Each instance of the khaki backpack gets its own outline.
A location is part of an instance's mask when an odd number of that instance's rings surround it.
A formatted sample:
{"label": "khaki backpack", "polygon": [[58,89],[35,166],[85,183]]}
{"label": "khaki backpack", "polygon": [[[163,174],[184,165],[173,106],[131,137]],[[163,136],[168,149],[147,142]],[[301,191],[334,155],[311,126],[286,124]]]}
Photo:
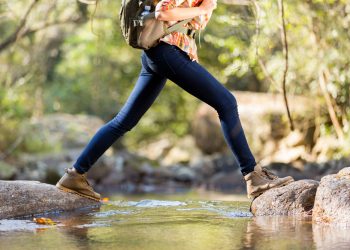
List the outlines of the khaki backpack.
{"label": "khaki backpack", "polygon": [[[156,2],[153,0],[122,0],[119,15],[121,31],[127,43],[131,46],[138,49],[148,49],[155,46],[159,43],[159,39],[170,33],[175,31],[184,33],[193,37],[195,36],[196,31],[182,26],[192,20],[192,18],[190,18],[180,21],[173,25],[168,26],[165,21],[157,20],[155,17],[155,12]],[[145,15],[140,14],[145,10],[145,5],[150,6],[149,14]]]}

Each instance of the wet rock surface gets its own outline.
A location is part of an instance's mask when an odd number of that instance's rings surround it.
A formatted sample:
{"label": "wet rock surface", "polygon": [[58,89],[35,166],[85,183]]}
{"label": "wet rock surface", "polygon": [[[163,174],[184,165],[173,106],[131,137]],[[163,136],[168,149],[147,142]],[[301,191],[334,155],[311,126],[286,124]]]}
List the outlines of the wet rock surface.
{"label": "wet rock surface", "polygon": [[36,181],[0,181],[0,219],[13,218],[45,213],[67,211],[85,207],[96,207],[100,206],[100,202],[99,202],[73,194],[62,191],[54,186]]}
{"label": "wet rock surface", "polygon": [[291,183],[285,186],[271,189],[254,199],[251,205],[251,209],[252,213],[256,216],[283,215],[304,216],[312,215],[311,214],[315,198],[316,192],[319,182],[314,180],[300,180]]}
{"label": "wet rock surface", "polygon": [[326,176],[321,179],[320,185],[317,191],[316,195],[314,208],[313,215],[313,220],[318,223],[323,223],[335,225],[345,227],[350,227],[350,167],[342,169],[336,174]]}

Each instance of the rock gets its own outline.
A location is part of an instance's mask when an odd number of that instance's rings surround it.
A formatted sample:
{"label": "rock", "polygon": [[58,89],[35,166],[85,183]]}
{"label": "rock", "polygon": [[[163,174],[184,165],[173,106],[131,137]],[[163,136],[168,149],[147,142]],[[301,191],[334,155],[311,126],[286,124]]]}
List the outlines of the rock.
{"label": "rock", "polygon": [[202,157],[202,153],[201,152],[196,145],[195,141],[193,137],[188,135],[182,138],[178,141],[175,144],[167,153],[164,157],[160,159],[160,164],[163,165],[183,164],[187,164],[193,162],[193,161]]}
{"label": "rock", "polygon": [[[306,144],[315,143],[308,140],[310,132],[307,128],[314,128],[315,126],[313,119],[315,104],[311,100],[301,96],[293,96],[290,99],[293,110],[293,116],[299,118],[308,117],[309,124],[305,125],[299,135],[296,133],[289,135],[288,123],[287,122],[283,98],[282,94],[262,93],[257,93],[245,91],[234,91],[233,94],[237,99],[239,115],[248,141],[251,149],[258,156],[264,156],[268,155],[277,149],[278,145],[278,141],[286,137],[287,145],[300,145],[302,139]],[[192,123],[192,133],[195,138],[196,144],[204,153],[209,154],[216,152],[226,152],[228,148],[222,134],[220,121],[217,113],[213,108],[206,104],[201,104],[196,112],[195,116]]]}
{"label": "rock", "polygon": [[[94,164],[90,169],[87,174],[87,178],[91,180],[93,180],[97,182],[101,182],[104,178],[108,177],[112,170],[116,164],[116,157],[108,154],[105,152]],[[73,167],[73,162],[69,165]]]}
{"label": "rock", "polygon": [[0,219],[12,218],[53,212],[73,210],[84,207],[98,207],[101,203],[97,201],[62,191],[54,186],[36,181],[0,181]]}
{"label": "rock", "polygon": [[291,175],[295,180],[308,179],[313,179],[319,181],[321,180],[321,178],[327,175],[334,174],[338,173],[345,166],[350,165],[350,159],[342,157],[344,158],[331,160],[324,162],[316,163],[318,162],[308,162],[304,163],[301,167],[296,166],[296,164],[285,163],[277,162],[266,165],[268,168],[270,170],[279,176],[286,176]]}
{"label": "rock", "polygon": [[31,153],[46,151],[49,152],[58,152],[64,149],[83,147],[89,142],[91,138],[104,123],[101,119],[95,116],[79,114],[55,113],[42,116],[38,119],[33,119],[23,122],[21,128],[21,132],[25,135],[22,145],[22,150]]}
{"label": "rock", "polygon": [[[273,173],[278,176],[292,176],[295,180],[310,179],[315,179],[314,176],[315,176],[314,171],[309,172],[303,171],[300,169],[293,166],[295,165],[285,163],[277,162],[275,163],[271,163],[265,166],[267,168]],[[316,163],[316,167],[318,166]]]}
{"label": "rock", "polygon": [[197,176],[195,172],[192,168],[181,165],[175,165],[168,167],[173,174],[174,181],[175,180],[181,182],[189,182],[191,183],[196,182],[197,178]]}
{"label": "rock", "polygon": [[239,165],[232,153],[227,154],[221,154],[217,153],[212,155],[207,155],[193,162],[190,166],[199,174],[204,178],[207,178],[212,176],[216,173],[221,172],[231,172],[236,170],[239,169]]}
{"label": "rock", "polygon": [[317,190],[313,214],[313,221],[319,223],[323,223],[335,225],[342,227],[350,227],[350,166],[339,171],[338,174],[329,175],[322,178],[320,184],[319,188]]}
{"label": "rock", "polygon": [[225,172],[220,172],[216,174],[212,177],[206,182],[205,181],[205,185],[208,190],[212,190],[216,191],[234,193],[241,193],[241,194],[246,192],[246,184],[240,171],[236,170],[237,171]]}
{"label": "rock", "polygon": [[15,175],[17,171],[17,169],[16,167],[9,164],[3,161],[0,161],[0,179],[4,180],[8,180],[14,178]]}
{"label": "rock", "polygon": [[207,154],[211,154],[217,152],[224,152],[227,148],[226,143],[222,134],[220,123],[215,110],[206,104],[202,104],[197,111],[193,120],[192,124],[192,133],[195,139],[196,144],[203,152]]}
{"label": "rock", "polygon": [[284,215],[303,216],[309,215],[313,207],[316,192],[319,182],[312,180],[299,180],[282,187],[270,189],[261,195],[254,199],[251,206],[251,210],[254,215],[257,216]]}
{"label": "rock", "polygon": [[[83,148],[73,148],[75,149],[65,150],[61,152],[56,152],[37,154],[23,154],[19,159],[17,164],[19,167],[17,168],[16,179],[19,180],[34,180],[47,183],[54,184],[57,182],[64,173],[64,169],[67,168],[72,167],[79,155],[83,150]],[[97,182],[98,182],[106,176],[107,176],[115,164],[115,157],[111,155],[111,151],[107,150],[96,162],[93,166],[88,173],[88,178]]]}
{"label": "rock", "polygon": [[148,176],[153,176],[155,172],[155,168],[151,165],[148,163],[146,162],[142,164],[140,168],[140,171],[143,175]]}
{"label": "rock", "polygon": [[164,138],[158,139],[141,147],[137,149],[137,153],[141,156],[145,157],[151,160],[158,161],[160,165],[186,164],[190,163],[202,157],[202,153],[196,145],[195,141],[193,136],[189,135],[179,138],[173,137],[175,136],[165,135]]}
{"label": "rock", "polygon": [[315,145],[312,150],[312,154],[316,156],[317,156],[315,160],[318,162],[321,162],[326,161],[331,158],[336,154],[338,154],[343,151],[346,152],[346,149],[349,149],[349,142],[346,140],[340,140],[334,135],[330,135],[332,136],[325,136],[318,138]]}
{"label": "rock", "polygon": [[[111,165],[110,169],[107,175],[99,180],[98,179],[99,188],[104,189],[104,188],[113,189],[119,189],[123,186],[128,185],[137,185],[143,182],[145,176],[151,176],[155,175],[156,168],[159,168],[158,162],[150,160],[146,158],[135,153],[130,152],[126,150],[120,150],[114,157],[113,165]],[[97,172],[99,171],[99,167],[97,165],[94,170]],[[129,186],[127,189],[129,190]]]}
{"label": "rock", "polygon": [[195,162],[190,166],[199,176],[201,178],[204,180],[209,178],[214,175],[217,171],[217,168],[212,156],[205,155],[205,156],[196,162]]}
{"label": "rock", "polygon": [[146,146],[142,146],[138,148],[138,152],[140,155],[152,160],[158,160],[165,156],[168,152],[174,145],[173,146],[174,143],[172,137],[168,138],[169,137],[164,136],[164,138],[161,138],[149,143],[148,142]]}
{"label": "rock", "polygon": [[350,158],[344,158],[343,156],[343,158],[326,161],[319,164],[320,172],[320,176],[318,176],[318,177],[320,181],[321,177],[332,174],[336,174],[346,166],[350,166]]}
{"label": "rock", "polygon": [[173,174],[171,170],[169,169],[171,168],[164,167],[160,167],[155,169],[154,170],[154,177],[162,179],[171,179],[173,176]]}
{"label": "rock", "polygon": [[240,193],[244,193],[246,189],[242,174],[239,170],[239,164],[231,153],[224,155],[218,153],[211,155],[207,155],[196,161],[192,163],[191,168],[195,171],[196,175],[197,182],[200,182],[206,189],[211,190],[229,192]]}
{"label": "rock", "polygon": [[287,148],[286,147],[278,149],[277,151],[268,156],[269,157],[264,158],[264,162],[276,162],[287,163],[294,162],[298,160],[303,160],[307,158],[306,149],[304,145],[300,145],[295,147]]}
{"label": "rock", "polygon": [[295,131],[291,131],[283,140],[281,140],[280,144],[287,148],[290,147],[292,147],[304,145],[306,144],[304,135],[298,130],[293,130]]}
{"label": "rock", "polygon": [[320,181],[322,177],[328,175],[337,173],[346,166],[350,166],[350,159],[343,157],[344,158],[330,160],[325,162],[315,163],[317,162],[308,162],[304,163],[301,167],[294,163],[293,164],[289,163],[276,162],[264,165],[275,174],[279,176],[286,176],[290,175],[296,180],[307,179],[311,179],[315,180]]}

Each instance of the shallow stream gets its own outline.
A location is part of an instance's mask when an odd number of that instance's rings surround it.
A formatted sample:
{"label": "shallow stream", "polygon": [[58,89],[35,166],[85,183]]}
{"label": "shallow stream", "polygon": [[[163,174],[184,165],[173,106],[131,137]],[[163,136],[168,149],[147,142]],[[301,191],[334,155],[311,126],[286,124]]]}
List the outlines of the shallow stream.
{"label": "shallow stream", "polygon": [[99,208],[85,209],[69,213],[45,215],[58,223],[54,225],[38,225],[29,218],[20,220],[0,220],[0,249],[122,249],[126,250],[137,249],[152,250],[165,249],[188,250],[199,249],[203,250],[212,249],[336,249],[350,249],[350,230],[329,228],[312,225],[310,219],[299,219],[288,217],[253,217],[249,211],[249,202],[244,196],[236,196],[188,193],[177,195],[113,196]]}

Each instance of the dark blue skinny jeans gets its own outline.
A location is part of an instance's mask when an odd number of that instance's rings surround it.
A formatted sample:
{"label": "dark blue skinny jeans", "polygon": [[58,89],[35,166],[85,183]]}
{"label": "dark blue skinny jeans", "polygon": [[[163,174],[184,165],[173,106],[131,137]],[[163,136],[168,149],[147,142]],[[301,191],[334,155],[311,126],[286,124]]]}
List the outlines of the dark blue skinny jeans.
{"label": "dark blue skinny jeans", "polygon": [[[137,81],[131,93],[126,102],[114,118],[100,128],[92,138],[74,164],[74,166],[79,173],[84,173],[88,171],[102,154],[120,137],[130,130],[136,125],[143,115],[150,107],[160,93],[168,78],[173,82],[192,95],[198,98],[212,107],[217,111],[221,124],[224,137],[226,141],[239,163],[241,172],[244,175],[252,171],[256,163],[248,145],[238,114],[236,98],[229,91],[200,64],[190,59],[186,52],[175,46],[161,41],[158,45],[142,52],[141,59],[142,68]],[[210,137],[207,142],[210,143]]]}

